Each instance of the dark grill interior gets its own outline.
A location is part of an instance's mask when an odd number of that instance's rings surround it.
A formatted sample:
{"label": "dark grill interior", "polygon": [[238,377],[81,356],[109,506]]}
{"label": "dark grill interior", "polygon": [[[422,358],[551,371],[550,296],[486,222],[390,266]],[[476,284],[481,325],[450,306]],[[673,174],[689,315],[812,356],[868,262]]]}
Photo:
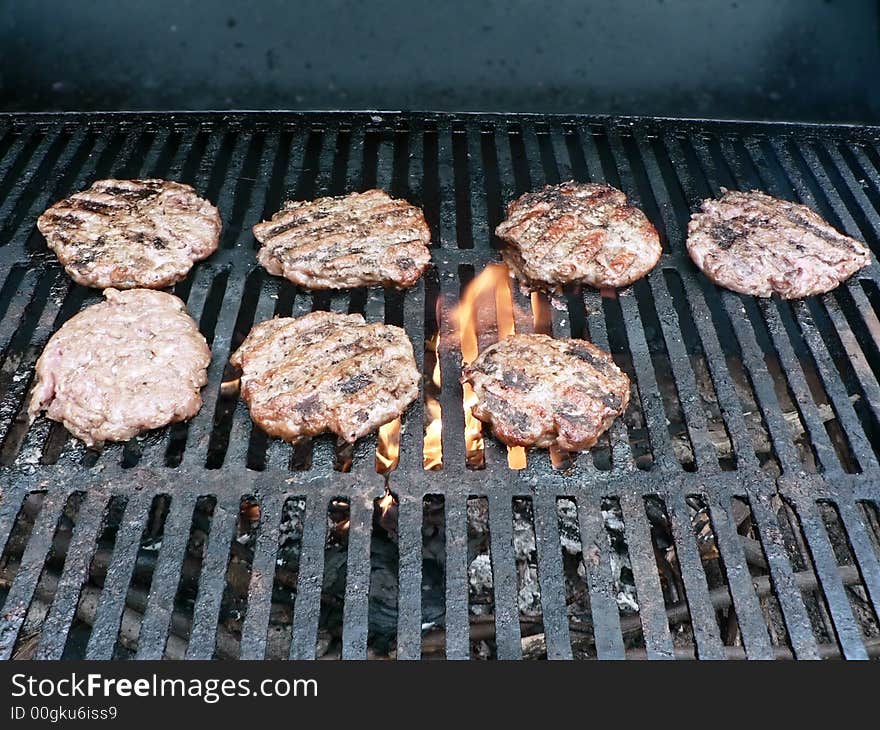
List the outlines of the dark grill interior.
{"label": "dark grill interior", "polygon": [[[879,525],[880,297],[877,262],[829,295],[797,302],[755,300],[718,289],[697,274],[683,247],[689,213],[702,197],[718,195],[721,187],[754,188],[808,204],[841,230],[880,250],[880,129],[554,117],[267,113],[220,115],[16,115],[0,117],[0,486],[0,656],[310,658],[325,653],[325,627],[342,658],[373,656],[469,658],[484,644],[492,657],[866,658],[880,654],[880,529]],[[225,224],[220,250],[176,287],[214,350],[202,411],[191,421],[92,453],[45,418],[27,426],[25,400],[37,358],[51,333],[100,293],[71,284],[33,225],[45,206],[96,178],[154,176],[189,182],[219,206]],[[527,469],[511,471],[504,446],[486,437],[483,469],[468,469],[457,348],[449,316],[465,284],[498,258],[492,231],[515,194],[568,178],[610,182],[643,207],[663,236],[664,258],[652,275],[617,296],[571,290],[542,306],[514,291],[516,329],[587,337],[611,352],[635,384],[630,409],[597,448],[555,468],[547,452],[529,453]],[[256,321],[314,310],[356,311],[406,328],[442,413],[442,470],[423,469],[423,433],[428,409],[421,399],[405,413],[398,467],[387,476],[394,509],[382,505],[387,478],[376,471],[375,436],[344,450],[327,437],[293,448],[254,429],[226,359]],[[311,294],[261,272],[249,226],[274,212],[286,197],[305,198],[376,186],[423,206],[433,233],[434,268],[406,294],[371,290]],[[515,555],[520,539],[531,539],[538,612],[522,612],[524,576]],[[475,564],[491,569],[491,601],[475,598]],[[637,610],[621,609],[621,554]],[[431,382],[438,328],[441,389]],[[472,521],[482,513],[486,528],[475,548]],[[442,558],[427,560],[436,535],[442,536]],[[482,347],[498,336],[490,324],[478,333]],[[581,575],[582,597],[572,595],[571,576]],[[564,552],[566,540],[579,544],[580,559]],[[392,600],[373,601],[384,580]]]}

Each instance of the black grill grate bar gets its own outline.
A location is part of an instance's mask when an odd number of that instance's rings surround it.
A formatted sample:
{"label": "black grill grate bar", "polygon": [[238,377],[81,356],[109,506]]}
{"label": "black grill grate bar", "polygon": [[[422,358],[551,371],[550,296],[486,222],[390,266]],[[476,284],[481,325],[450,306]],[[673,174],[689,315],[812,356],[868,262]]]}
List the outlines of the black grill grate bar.
{"label": "black grill grate bar", "polygon": [[865,586],[868,598],[873,608],[875,616],[880,617],[880,561],[868,533],[868,528],[860,517],[858,507],[848,500],[839,500],[837,506],[844,524],[851,548],[859,567],[860,575]]}
{"label": "black grill grate bar", "polygon": [[186,655],[188,659],[208,659],[212,658],[216,641],[221,602],[225,585],[227,565],[232,541],[239,512],[239,500],[227,500],[216,504],[212,516],[208,539],[198,585],[198,595],[194,606],[192,627]]}
{"label": "black grill grate bar", "polygon": [[[47,205],[54,201],[57,186],[62,178],[69,170],[73,161],[90,143],[84,128],[79,128],[69,139],[57,159],[51,167],[47,176],[40,184],[40,192],[31,198],[31,202],[20,223],[15,230],[16,235],[2,245],[17,245],[22,239],[26,240],[31,234],[37,217],[46,209]],[[0,218],[6,219],[4,214],[0,211]]]}
{"label": "black grill grate bar", "polygon": [[48,554],[52,546],[52,539],[66,501],[67,494],[57,491],[46,496],[36,520],[16,575],[2,608],[3,612],[0,618],[0,660],[9,659],[12,655],[16,639],[25,619]]}
{"label": "black grill grate bar", "polygon": [[592,618],[597,657],[601,659],[624,659],[625,654],[618,607],[611,573],[610,558],[610,545],[599,500],[594,498],[578,500],[578,517],[586,578],[590,599],[590,610]]}
{"label": "black grill grate bar", "polygon": [[[28,144],[37,132],[37,128],[35,124],[30,124],[25,127],[12,133],[11,137],[13,141],[6,149],[0,161],[0,184],[5,184],[10,170],[17,166],[22,159],[23,151]],[[9,133],[8,130],[4,133],[4,141]],[[0,221],[5,221],[5,219],[0,219]]]}
{"label": "black grill grate bar", "polygon": [[63,569],[50,610],[42,626],[39,644],[35,655],[36,659],[60,659],[63,653],[71,624],[76,612],[82,587],[87,579],[91,559],[98,546],[97,539],[101,528],[107,502],[104,494],[86,494],[85,502],[77,514],[76,525],[68,550]]}
{"label": "black grill grate bar", "polygon": [[4,488],[0,502],[0,556],[5,550],[9,539],[15,526],[16,520],[24,499],[28,493],[25,488],[16,488],[14,485],[9,488]]}
{"label": "black grill grate bar", "polygon": [[[423,197],[423,131],[416,125],[406,136],[406,148],[400,152],[405,155],[405,164],[391,186],[396,193],[421,205]],[[424,395],[420,394],[415,403],[408,409],[400,441],[400,470],[409,473],[418,473],[423,463],[423,437],[425,425]],[[403,326],[413,346],[418,372],[424,372],[426,301],[426,282],[422,279],[409,290],[403,301]],[[421,574],[421,562],[417,568]]]}
{"label": "black grill grate bar", "polygon": [[0,221],[4,227],[9,222],[10,216],[21,198],[40,169],[46,157],[61,135],[60,130],[56,127],[47,133],[43,134],[40,142],[29,159],[28,163],[13,184],[0,207]]}
{"label": "black grill grate bar", "polygon": [[[834,389],[838,394],[834,398],[835,414],[844,421],[851,444],[864,443],[863,429],[856,425],[854,412],[848,398],[841,394],[840,381],[835,377],[826,377],[834,367],[824,345],[820,346],[821,338],[812,325],[812,319],[804,302],[797,302],[794,306],[799,316],[800,328],[810,346],[817,365],[822,371],[826,389]],[[747,146],[754,167],[761,176],[761,181],[773,194],[782,195],[785,193],[771,175],[760,171],[768,169],[768,165],[757,144]],[[832,297],[824,297],[827,311],[838,326],[841,337],[851,338],[849,326],[842,317]],[[863,387],[872,388],[877,392],[876,383],[869,375],[871,371],[865,362],[865,367],[860,370],[860,377]],[[869,464],[877,462],[871,450],[863,447],[859,452],[858,457],[861,464]],[[863,359],[861,350],[853,338],[852,343],[854,349],[849,349],[850,357]],[[870,317],[871,308],[866,301],[860,301],[859,306],[863,316]],[[857,282],[855,286],[850,285],[849,289],[857,297],[862,294]],[[735,154],[730,151],[730,158],[736,158]]]}
{"label": "black grill grate bar", "polygon": [[572,651],[568,620],[561,553],[556,499],[552,494],[540,492],[533,501],[534,519],[537,547],[538,576],[541,594],[542,616],[548,659],[572,659]]}
{"label": "black grill grate bar", "polygon": [[777,599],[783,614],[790,644],[797,659],[819,659],[819,651],[802,596],[793,576],[792,566],[787,554],[782,532],[772,505],[772,497],[760,495],[751,500],[750,504],[765,553]]}
{"label": "black grill grate bar", "polygon": [[422,613],[421,589],[422,571],[422,535],[423,503],[420,495],[401,495],[398,506],[398,535],[399,569],[397,645],[397,658],[407,660],[421,658],[421,635]]}
{"label": "black grill grate bar", "polygon": [[152,499],[150,493],[142,492],[132,496],[126,505],[110,564],[108,568],[86,651],[86,659],[108,659],[112,657],[126,599],[126,594],[131,578],[140,544],[141,536],[147,520]]}
{"label": "black grill grate bar", "polygon": [[633,293],[618,296],[621,308],[636,377],[636,384],[642,409],[648,429],[651,447],[656,464],[661,470],[670,471],[680,470],[681,466],[674,453],[667,424],[667,418],[660,392],[660,387],[654,371],[644,330],[640,323],[637,303]]}
{"label": "black grill grate bar", "polygon": [[458,490],[446,496],[446,631],[446,658],[455,660],[468,659],[470,654],[468,603],[467,505],[467,496]]}
{"label": "black grill grate bar", "polygon": [[[16,331],[24,314],[28,307],[42,271],[41,273],[29,268],[18,283],[4,315],[0,320],[0,348],[5,351]],[[7,279],[8,282],[12,277],[17,275],[15,270],[10,269]]]}
{"label": "black grill grate bar", "polygon": [[550,128],[549,133],[553,151],[553,155],[555,162],[555,174],[548,173],[548,183],[552,184],[558,182],[562,182],[573,179],[573,167],[566,141],[566,132],[559,123],[553,123]]}
{"label": "black grill grate bar", "polygon": [[747,656],[751,659],[772,659],[774,655],[763,614],[756,595],[752,578],[748,568],[741,540],[733,523],[730,497],[725,495],[724,500],[716,499],[710,505],[713,529],[718,549],[722,557],[727,581]]}
{"label": "black grill grate bar", "polygon": [[[208,385],[203,391],[203,405],[200,411],[189,423],[186,449],[183,455],[183,466],[192,466],[204,464],[205,452],[209,440],[219,392],[219,386],[223,370],[228,359],[233,326],[241,299],[247,272],[237,267],[230,274],[225,295],[220,308],[212,346],[212,359],[208,369]],[[224,221],[230,226],[239,223],[232,220],[234,184],[247,152],[247,146],[237,145],[224,171],[224,182],[218,195],[216,205]],[[213,163],[223,136],[220,132],[214,132],[209,142],[209,148],[218,148],[203,158],[196,187],[201,193],[206,185],[214,165],[207,165],[209,160]],[[197,320],[201,318],[201,312],[193,309],[189,311]]]}
{"label": "black grill grate bar", "polygon": [[[246,224],[239,236],[238,246],[249,246],[252,236],[250,232],[251,226],[259,221],[269,190],[270,176],[280,140],[278,134],[272,134],[264,146],[259,166],[257,181],[251,188],[244,219]],[[235,408],[226,458],[236,462],[246,461],[251,426],[246,407],[239,401]],[[252,324],[257,324],[271,317],[274,303],[270,296],[276,287],[270,287],[264,278],[257,310]],[[220,359],[223,367],[217,367],[217,381],[211,380],[211,386],[215,395],[215,404],[219,397],[219,391],[222,386],[221,381],[228,357]],[[244,292],[249,271],[243,271],[234,283]],[[229,323],[233,322],[238,313],[232,306],[228,311]],[[230,336],[229,355],[231,356],[232,341]],[[217,340],[217,328],[215,328],[215,343]]]}
{"label": "black grill grate bar", "polygon": [[363,174],[365,128],[359,124],[352,132],[349,138],[349,151],[347,168],[345,176],[345,189],[349,191],[363,191],[365,188]]}
{"label": "black grill grate bar", "polygon": [[812,558],[843,654],[848,659],[868,659],[861,632],[853,614],[846,590],[840,578],[838,567],[827,532],[812,500],[801,500],[795,508],[800,520],[803,533],[807,541]]}
{"label": "black grill grate bar", "polygon": [[[718,463],[706,430],[705,412],[698,405],[701,401],[692,367],[688,363],[688,354],[668,289],[659,280],[659,275],[649,277],[670,358],[682,407],[689,429],[698,471],[717,470]],[[667,234],[672,240],[681,241],[683,237],[683,224],[677,216],[656,158],[649,140],[640,134],[635,137],[641,163],[657,209],[663,221]],[[732,385],[726,377],[726,370],[717,374],[713,373],[713,380],[719,403],[730,403],[726,411],[732,410],[735,417],[742,416]],[[736,457],[748,461],[752,456],[743,422],[740,417],[737,423],[727,424]],[[707,317],[692,317],[703,342],[703,352],[713,351],[707,358],[711,361],[718,357],[717,363],[724,361],[719,347],[706,339],[714,340],[714,331],[707,332]],[[673,320],[678,324],[677,332],[670,324]],[[695,300],[689,297],[692,307]]]}
{"label": "black grill grate bar", "polygon": [[[866,400],[874,413],[876,418],[880,418],[880,384],[875,377],[868,361],[844,314],[831,296],[825,296],[824,301],[826,310],[834,326],[835,332],[842,343],[847,356],[854,368]],[[853,285],[847,288],[859,308],[863,320],[873,332],[880,331],[880,324],[874,315],[870,304],[858,285]]]}
{"label": "black grill grate bar", "polygon": [[[17,408],[17,417],[0,427],[0,442],[13,453],[19,450],[7,442],[15,425],[27,420],[27,397],[28,389],[33,377],[33,370],[39,355],[54,329],[58,313],[61,307],[60,303],[52,294],[67,294],[73,288],[72,284],[64,279],[62,273],[56,270],[47,274],[49,281],[49,290],[47,299],[29,339],[30,347],[26,349],[16,370],[23,377],[13,378],[13,382],[3,395],[2,401],[12,404]],[[23,439],[26,434],[22,432],[12,435],[17,439]]]}
{"label": "black grill grate bar", "polygon": [[676,548],[676,554],[680,567],[693,628],[694,638],[699,658],[722,659],[726,657],[714,611],[708,592],[707,581],[694,535],[691,521],[683,494],[677,493],[667,496],[667,507]]}
{"label": "black grill grate bar", "polygon": [[[707,296],[719,297],[738,341],[744,366],[748,370],[755,395],[771,437],[775,451],[781,463],[783,471],[797,472],[801,468],[793,442],[793,435],[789,425],[782,416],[782,410],[764,361],[752,327],[746,320],[742,301],[730,292],[718,292],[707,288]],[[701,169],[709,188],[707,192],[713,196],[719,195],[721,185],[717,177],[715,165],[704,139],[695,139],[693,145],[701,164]],[[695,204],[703,197],[694,190],[685,188],[686,196]]]}
{"label": "black grill grate bar", "polygon": [[[778,309],[774,302],[762,301],[759,306],[764,318],[776,352],[780,359],[800,414],[810,435],[811,443],[824,469],[830,473],[840,473],[842,470],[815,403],[810,393],[800,361],[795,354]],[[742,189],[760,188],[762,183],[747,171],[741,156],[734,154],[729,145],[722,142],[721,147],[725,162],[734,177],[735,184]]]}
{"label": "black grill grate bar", "polygon": [[[802,144],[797,146],[803,158],[812,169],[821,169],[824,173],[823,178],[819,178],[821,185],[824,176],[829,176],[823,187],[826,195],[840,194],[850,200],[855,207],[852,213],[867,224],[867,230],[860,225],[860,229],[870,248],[880,237],[880,215],[866,195],[866,191],[855,177],[852,170],[843,158],[837,146],[829,142],[815,140],[810,145]],[[834,182],[830,181],[830,176],[836,177]],[[843,182],[842,188],[836,181]],[[848,201],[846,207],[851,207]]]}
{"label": "black grill grate bar", "polygon": [[[835,190],[818,160],[811,155],[804,156],[804,147],[789,139],[783,140],[771,137],[770,144],[781,167],[785,172],[802,201],[825,216],[831,222],[842,228],[848,235],[861,239],[863,235],[851,213],[844,203],[841,193]],[[805,163],[809,176],[802,172],[798,163],[798,158]]]}
{"label": "black grill grate bar", "polygon": [[356,495],[350,502],[350,526],[348,538],[346,584],[343,612],[342,659],[362,659],[366,657],[368,630],[368,601],[370,589],[371,568],[370,564],[373,503],[371,495]]}
{"label": "black grill grate bar", "polygon": [[151,140],[149,148],[144,156],[137,173],[138,178],[148,178],[156,175],[159,158],[168,143],[171,131],[166,128],[161,128],[152,133]]}
{"label": "black grill grate bar", "polygon": [[466,160],[468,171],[468,189],[455,192],[466,196],[470,202],[469,218],[471,226],[470,236],[475,250],[491,250],[494,232],[487,223],[489,219],[485,185],[481,167],[477,162],[482,158],[481,130],[479,125],[471,124],[466,128],[467,148],[468,154]]}
{"label": "black grill grate bar", "polygon": [[801,325],[800,330],[812,353],[824,387],[832,402],[835,414],[842,424],[851,448],[863,472],[878,467],[877,459],[844,386],[836,375],[835,365],[821,335],[812,323],[812,317],[806,304],[802,301],[793,303],[793,309]]}
{"label": "black grill grate bar", "polygon": [[[444,473],[454,473],[463,469],[465,464],[464,414],[462,389],[459,381],[461,354],[453,322],[453,313],[458,301],[458,281],[441,276],[440,285],[440,363],[442,386],[439,396],[444,426],[441,433]],[[440,173],[440,189],[448,193],[443,198],[448,201],[452,175],[451,145],[448,141],[449,130],[442,130],[439,148],[441,153],[448,153],[451,159],[440,159],[438,166]],[[450,237],[455,235],[454,212],[446,210],[445,205],[440,214],[441,241],[444,248],[453,247]]]}
{"label": "black grill grate bar", "polygon": [[[846,154],[849,159],[847,163],[847,168],[855,177],[860,193],[856,196],[862,205],[862,209],[876,230],[878,217],[880,217],[880,207],[877,202],[880,198],[880,172],[872,163],[868,156],[865,148],[861,145],[853,143],[840,143],[836,149]],[[832,148],[829,143],[828,148]]]}
{"label": "black grill grate bar", "polygon": [[176,494],[172,499],[164,527],[162,544],[153,576],[139,636],[136,659],[161,659],[167,642],[172,613],[184,557],[187,545],[196,497],[194,493]]}
{"label": "black grill grate bar", "polygon": [[[651,273],[648,279],[661,326],[675,382],[675,387],[693,447],[697,470],[717,469],[717,460],[710,442],[702,409],[697,407],[699,400],[696,383],[691,370],[677,318],[668,292],[662,279],[663,271],[658,269]],[[638,207],[650,197],[651,207],[656,210],[661,209],[650,190],[639,190],[632,169],[633,163],[629,162],[624,151],[621,136],[608,129],[608,135],[623,189]],[[659,388],[651,392],[659,394]],[[647,170],[642,170],[647,178]]]}
{"label": "black grill grate bar", "polygon": [[513,535],[512,528],[513,518],[511,500],[503,495],[492,494],[488,496],[490,544],[495,610],[495,635],[498,659],[519,659],[522,655],[521,636],[517,598],[517,584],[513,551]]}
{"label": "black grill grate bar", "polygon": [[[584,290],[582,295],[586,313],[587,325],[589,332],[589,339],[600,348],[608,352],[609,346],[605,319],[603,312],[601,296],[596,292]],[[610,430],[610,436],[612,447],[612,467],[615,472],[632,471],[635,467],[633,454],[629,444],[627,427],[623,418],[619,418],[614,421]],[[578,459],[579,464],[584,459]]]}
{"label": "black grill grate bar", "polygon": [[290,659],[314,659],[321,606],[321,588],[324,571],[324,553],[327,525],[327,502],[314,493],[307,497],[294,611],[292,638],[290,649]]}
{"label": "black grill grate bar", "polygon": [[[739,468],[754,471],[759,467],[743,415],[743,407],[725,363],[725,357],[715,329],[711,326],[712,317],[702,289],[688,276],[680,276],[706,358],[712,381],[737,460]],[[683,197],[682,202],[689,197],[687,191],[694,189],[693,177],[682,161],[684,157],[678,139],[666,136],[664,144],[669,156],[671,180],[660,180],[661,173],[653,150],[643,149],[649,176],[653,182],[662,210],[670,207],[684,215],[683,206],[674,205],[669,193],[670,189],[677,189]],[[681,241],[687,224],[680,216],[673,214],[666,217],[667,231]]]}
{"label": "black grill grate bar", "polygon": [[[247,407],[240,397],[234,408],[233,420],[230,429],[226,459],[231,463],[246,463],[250,442],[251,434],[260,432],[260,428],[250,420]],[[276,282],[267,277],[259,277],[260,293],[253,319],[254,325],[272,318],[278,294],[278,287]]]}
{"label": "black grill grate bar", "polygon": [[694,374],[689,362],[684,340],[670,294],[662,278],[663,272],[658,271],[649,277],[649,281],[666,345],[670,358],[670,364],[677,387],[677,392],[692,445],[697,470],[711,473],[718,470],[718,463],[713,446],[709,438],[705,413],[700,404],[700,399]]}
{"label": "black grill grate bar", "polygon": [[809,434],[810,444],[823,468],[830,475],[840,474],[843,470],[824,425],[824,421],[810,392],[800,362],[793,349],[775,301],[762,301],[758,306],[762,312],[776,352],[779,358],[794,396],[799,414],[802,419]]}
{"label": "black grill grate bar", "polygon": [[[417,473],[422,468],[425,421],[424,395],[420,394],[416,400],[406,411],[405,420],[400,439],[400,460],[398,468],[408,473]],[[404,300],[403,325],[408,336],[413,344],[415,360],[418,372],[424,372],[425,314],[425,283],[423,280],[411,289]]]}
{"label": "black grill grate bar", "polygon": [[259,531],[252,561],[252,573],[248,593],[246,614],[242,628],[240,659],[263,659],[266,652],[272,593],[279,541],[279,531],[284,499],[283,494],[271,494],[260,497],[260,516]]}
{"label": "black grill grate bar", "polygon": [[643,630],[648,659],[674,659],[674,650],[662,592],[654,556],[654,549],[650,536],[650,531],[643,501],[640,496],[626,494],[621,496],[620,500],[634,579],[639,603],[639,615]]}
{"label": "black grill grate bar", "polygon": [[109,171],[109,177],[122,177],[125,173],[126,169],[129,165],[136,148],[138,145],[142,132],[139,127],[133,127],[124,136],[118,152],[114,159]]}

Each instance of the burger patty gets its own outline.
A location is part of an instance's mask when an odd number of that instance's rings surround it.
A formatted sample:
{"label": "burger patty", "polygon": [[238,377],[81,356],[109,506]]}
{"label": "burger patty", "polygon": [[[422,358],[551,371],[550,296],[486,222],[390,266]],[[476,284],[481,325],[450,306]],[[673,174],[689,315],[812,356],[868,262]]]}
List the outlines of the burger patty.
{"label": "burger patty", "polygon": [[758,191],[744,192],[723,190],[720,200],[703,200],[700,211],[692,215],[688,230],[687,248],[693,261],[711,280],[724,287],[745,294],[768,297],[775,293],[788,300],[831,291],[858,270],[870,263],[870,252],[864,244],[838,232],[808,207],[772,197]]}
{"label": "burger patty", "polygon": [[79,284],[100,288],[164,288],[184,278],[194,263],[209,256],[217,249],[222,222],[216,208],[198,196],[192,187],[175,182],[154,179],[136,180],[109,180],[97,181],[89,188],[56,203],[40,216],[37,226],[71,278]]}
{"label": "burger patty", "polygon": [[311,201],[289,201],[269,221],[256,224],[253,228],[254,235],[262,245],[257,255],[259,261],[271,274],[284,277],[298,285],[310,289],[340,289],[376,285],[406,288],[416,283],[430,262],[430,231],[421,210],[405,201],[393,199],[381,189],[336,197],[326,197]]}
{"label": "burger patty", "polygon": [[36,377],[28,410],[31,420],[42,411],[51,419],[59,422],[89,446],[99,446],[105,441],[125,441],[140,432],[190,418],[197,413],[202,404],[200,390],[207,382],[206,370],[211,354],[204,338],[180,299],[167,293],[141,289],[122,291],[107,288],[104,301],[89,307],[66,322],[50,339],[36,364]]}
{"label": "burger patty", "polygon": [[462,382],[472,385],[477,401],[472,410],[475,417],[491,425],[494,434],[507,445],[545,447],[556,446],[565,451],[576,451],[591,448],[618,416],[624,413],[629,401],[629,379],[615,365],[610,355],[588,342],[576,339],[556,339],[540,334],[521,334],[510,336],[488,348],[463,369]]}
{"label": "burger patty", "polygon": [[627,286],[648,273],[657,263],[662,252],[658,233],[642,211],[628,204],[625,193],[604,184],[582,184],[571,181],[525,194],[508,205],[507,219],[496,227],[496,235],[507,244],[502,255],[525,289],[554,289],[567,284],[581,282],[596,288]]}
{"label": "burger patty", "polygon": [[399,416],[418,395],[420,379],[410,341],[401,328],[378,323],[366,323],[362,315],[317,311],[298,318],[276,318],[256,325],[230,360],[232,364],[241,369],[241,394],[249,407],[252,419],[268,434],[292,442],[327,431],[331,431],[350,443]]}

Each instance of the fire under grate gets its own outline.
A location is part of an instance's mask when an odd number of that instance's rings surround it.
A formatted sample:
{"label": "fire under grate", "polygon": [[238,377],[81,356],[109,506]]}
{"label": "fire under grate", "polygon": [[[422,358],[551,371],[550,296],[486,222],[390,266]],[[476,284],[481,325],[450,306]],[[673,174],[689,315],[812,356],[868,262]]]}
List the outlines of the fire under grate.
{"label": "fire under grate", "polygon": [[[683,247],[690,209],[722,188],[755,188],[805,203],[880,254],[880,130],[841,127],[534,116],[256,113],[252,114],[5,115],[0,123],[0,657],[345,658],[866,658],[880,656],[880,273],[876,262],[830,295],[797,302],[757,301],[715,288],[696,272]],[[36,217],[54,200],[107,176],[156,176],[188,182],[219,206],[225,224],[220,250],[176,287],[214,350],[202,410],[193,420],[93,453],[44,418],[28,427],[24,405],[36,359],[52,331],[100,294],[71,283],[34,228]],[[425,374],[424,396],[405,413],[396,468],[383,474],[374,436],[345,450],[326,437],[292,448],[253,428],[226,360],[254,322],[317,309],[357,312],[406,327]],[[620,293],[572,290],[531,300],[498,283],[478,308],[472,341],[451,331],[451,314],[498,256],[493,231],[508,200],[527,190],[570,178],[607,182],[623,189],[651,218],[663,237],[664,257],[649,278]],[[571,459],[548,453],[511,454],[495,440],[466,432],[464,398],[458,379],[463,347],[483,347],[511,329],[587,337],[614,354],[633,382],[632,406],[594,450]],[[379,186],[424,208],[433,234],[433,267],[419,285],[405,293],[370,290],[310,294],[259,270],[249,227],[291,197],[303,199]]]}

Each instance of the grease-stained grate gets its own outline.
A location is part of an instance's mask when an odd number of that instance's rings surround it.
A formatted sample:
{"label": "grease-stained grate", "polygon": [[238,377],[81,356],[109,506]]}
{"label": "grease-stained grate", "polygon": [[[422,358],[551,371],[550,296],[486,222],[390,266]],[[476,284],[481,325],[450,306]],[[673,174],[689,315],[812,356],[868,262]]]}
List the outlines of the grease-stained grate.
{"label": "grease-stained grate", "polygon": [[[539,643],[548,658],[572,657],[586,632],[596,657],[876,657],[880,645],[863,620],[880,609],[877,520],[880,437],[880,297],[877,262],[830,295],[797,302],[756,301],[717,289],[696,273],[682,245],[691,208],[723,187],[756,188],[809,204],[837,227],[880,251],[880,130],[838,127],[533,116],[261,113],[257,114],[8,115],[0,118],[0,546],[4,547],[0,576],[0,656],[8,659],[32,641],[31,654],[45,659],[69,655],[72,623],[90,625],[84,656],[106,659],[122,644],[139,658],[276,655],[275,613],[287,616],[281,651],[293,658],[315,657],[325,603],[321,586],[334,533],[345,528],[340,654],[347,659],[367,656],[373,527],[387,480],[375,471],[376,438],[363,439],[348,455],[327,438],[293,449],[253,429],[226,360],[256,320],[320,309],[364,312],[368,319],[404,324],[430,381],[438,359],[443,386],[405,413],[398,466],[387,478],[395,498],[396,636],[390,645],[399,659],[423,656],[426,505],[440,505],[443,553],[441,642],[447,658],[468,658],[475,629],[469,599],[468,501],[481,496],[489,509],[486,551],[493,575],[490,638],[497,658],[518,658]],[[36,358],[53,330],[99,295],[70,283],[33,227],[47,204],[101,176],[161,176],[190,183],[219,206],[225,223],[220,250],[173,290],[184,299],[214,350],[202,411],[191,421],[91,453],[46,419],[27,426],[23,409]],[[634,382],[632,407],[596,449],[555,470],[547,452],[530,453],[526,469],[510,470],[505,449],[487,437],[481,471],[467,468],[459,352],[449,317],[465,282],[498,258],[493,231],[510,197],[570,177],[618,185],[645,210],[663,235],[664,257],[649,278],[617,296],[571,290],[541,307],[515,293],[515,328],[588,337],[612,353]],[[433,270],[406,294],[371,290],[311,295],[258,270],[249,226],[272,213],[286,197],[307,198],[376,186],[423,206],[433,234]],[[540,591],[540,620],[521,621],[512,524],[527,503]],[[575,515],[590,615],[582,621],[569,611],[559,508],[561,499]],[[638,614],[621,615],[613,570],[618,541],[625,541]],[[423,427],[442,408],[442,470],[423,470]],[[225,624],[231,610],[240,618],[234,643]],[[689,645],[677,634],[685,621]]]}

